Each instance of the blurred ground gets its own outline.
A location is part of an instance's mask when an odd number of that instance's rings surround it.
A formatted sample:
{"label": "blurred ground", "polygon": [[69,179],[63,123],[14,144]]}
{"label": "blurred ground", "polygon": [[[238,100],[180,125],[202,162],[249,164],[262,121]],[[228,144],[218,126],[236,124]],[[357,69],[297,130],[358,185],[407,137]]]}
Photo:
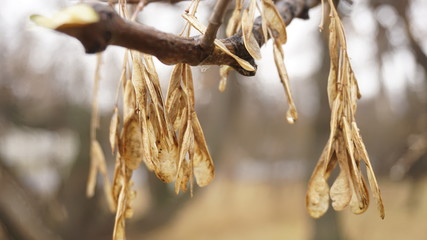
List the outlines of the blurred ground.
{"label": "blurred ground", "polygon": [[[201,191],[177,213],[176,220],[154,231],[140,236],[141,239],[160,240],[166,239],[211,240],[219,239],[223,240],[296,239],[301,240],[310,239],[311,220],[305,210],[305,196],[306,184],[301,182],[288,182],[278,185],[236,182],[218,179],[208,188]],[[343,239],[350,240],[384,240],[400,240],[404,239],[421,240],[426,238],[427,231],[425,227],[427,212],[427,180],[423,180],[416,193],[411,192],[412,183],[407,181],[403,182],[392,182],[380,179],[386,210],[386,216],[384,220],[380,219],[373,203],[364,215],[357,216],[346,210],[338,214],[343,233]]]}

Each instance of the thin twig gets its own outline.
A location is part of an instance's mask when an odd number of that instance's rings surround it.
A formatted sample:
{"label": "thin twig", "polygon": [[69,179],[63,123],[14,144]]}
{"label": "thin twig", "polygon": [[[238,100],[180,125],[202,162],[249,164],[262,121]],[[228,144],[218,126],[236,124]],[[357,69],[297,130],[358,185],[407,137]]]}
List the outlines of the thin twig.
{"label": "thin twig", "polygon": [[207,27],[206,32],[201,41],[201,46],[204,48],[209,48],[214,46],[214,44],[213,43],[216,37],[217,32],[219,28],[222,24],[223,18],[229,2],[229,0],[218,0],[216,3],[215,7],[210,17],[208,26]]}

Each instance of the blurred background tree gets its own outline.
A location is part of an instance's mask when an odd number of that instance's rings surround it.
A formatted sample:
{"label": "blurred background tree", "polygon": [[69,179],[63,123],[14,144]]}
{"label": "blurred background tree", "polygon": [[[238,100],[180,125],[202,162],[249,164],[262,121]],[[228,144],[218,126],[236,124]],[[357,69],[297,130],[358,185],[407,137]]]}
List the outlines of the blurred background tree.
{"label": "blurred background tree", "polygon": [[[305,209],[305,189],[308,178],[328,137],[330,112],[327,104],[326,83],[329,64],[324,36],[317,31],[320,15],[320,7],[310,10],[310,20],[294,20],[288,28],[289,42],[285,45],[286,61],[297,106],[300,111],[300,120],[293,126],[284,121],[286,106],[281,85],[272,62],[271,43],[264,46],[257,76],[249,78],[232,74],[225,93],[217,91],[219,79],[217,67],[195,67],[196,106],[217,170],[216,180],[209,186],[198,190],[191,200],[187,194],[175,196],[173,187],[162,183],[150,173],[140,169],[136,174],[137,198],[134,202],[136,215],[128,222],[129,239],[404,239],[424,239],[427,233],[423,225],[427,212],[425,184],[427,140],[427,83],[426,79],[427,59],[427,28],[423,19],[427,11],[427,2],[420,0],[360,0],[351,5],[344,1],[340,7],[349,43],[349,52],[363,97],[359,104],[357,118],[384,195],[387,218],[381,222],[372,209],[362,216],[355,216],[346,211],[337,213],[329,211],[327,215],[317,220],[310,219]],[[91,91],[95,57],[85,55],[80,43],[68,37],[37,28],[28,23],[30,13],[50,13],[74,2],[58,1],[3,0],[0,14],[0,239],[107,239],[111,237],[114,216],[109,213],[101,193],[90,199],[85,198],[86,177],[89,167],[89,132]],[[103,63],[100,95],[101,127],[98,133],[101,144],[108,150],[108,126],[114,100],[114,91],[120,72],[122,49],[111,46],[103,56]],[[184,22],[179,17],[187,3],[168,4],[154,3],[146,7],[138,20],[164,31],[178,33]],[[202,1],[198,17],[205,22],[215,1]],[[156,62],[162,82],[166,86],[171,67]],[[112,171],[113,157],[106,154]]]}

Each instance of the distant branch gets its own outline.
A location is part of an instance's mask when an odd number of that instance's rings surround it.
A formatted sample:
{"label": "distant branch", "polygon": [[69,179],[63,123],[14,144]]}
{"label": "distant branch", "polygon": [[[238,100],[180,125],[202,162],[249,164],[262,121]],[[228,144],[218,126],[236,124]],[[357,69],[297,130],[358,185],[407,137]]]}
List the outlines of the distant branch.
{"label": "distant branch", "polygon": [[[215,13],[211,19],[210,29],[206,37],[200,36],[187,38],[168,33],[162,32],[143,24],[139,24],[122,19],[111,7],[101,4],[91,4],[100,17],[99,22],[82,26],[69,26],[55,29],[79,39],[85,48],[87,53],[94,53],[102,51],[106,49],[108,45],[115,45],[120,46],[156,56],[161,61],[166,64],[186,63],[193,66],[202,65],[228,65],[232,67],[241,74],[247,76],[254,76],[256,71],[250,72],[242,68],[236,61],[236,60],[217,48],[213,48],[209,46],[212,37],[216,32],[221,23],[217,20],[222,16],[221,12],[225,10],[226,1],[220,1],[217,14],[216,16]],[[318,4],[321,0],[278,0],[275,4],[281,15],[287,25],[296,17],[303,18],[308,18],[308,10]],[[255,60],[250,56],[245,47],[240,31],[233,36],[221,40],[232,53],[249,62],[256,68]],[[261,16],[255,19],[253,30],[254,35],[260,46],[264,44],[266,40],[263,37],[261,26]]]}

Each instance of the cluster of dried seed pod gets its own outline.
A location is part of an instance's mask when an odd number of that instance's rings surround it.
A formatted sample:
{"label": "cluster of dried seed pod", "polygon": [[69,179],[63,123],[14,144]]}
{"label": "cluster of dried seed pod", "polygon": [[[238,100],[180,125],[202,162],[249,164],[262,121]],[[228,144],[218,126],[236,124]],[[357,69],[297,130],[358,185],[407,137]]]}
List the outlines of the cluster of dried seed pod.
{"label": "cluster of dried seed pod", "polygon": [[172,72],[167,95],[166,104],[166,111],[170,118],[174,131],[178,133],[179,155],[176,176],[175,189],[176,193],[187,190],[187,184],[190,180],[190,188],[192,191],[193,182],[192,180],[194,175],[199,186],[204,186],[210,183],[214,176],[214,169],[213,162],[209,153],[201,126],[194,108],[194,90],[191,70],[189,64],[177,64],[174,68]]}
{"label": "cluster of dried seed pod", "polygon": [[[130,54],[125,52],[125,60],[121,80],[123,88],[123,126],[120,131],[119,109],[115,108],[110,125],[110,142],[112,150],[118,149],[116,157],[116,162],[113,181],[112,194],[116,210],[116,218],[113,239],[125,239],[125,219],[132,216],[131,202],[135,197],[135,192],[132,188],[133,183],[131,179],[133,172],[143,161],[148,170],[153,171],[159,179],[167,183],[175,181],[175,190],[177,194],[181,191],[186,191],[189,185],[192,193],[194,177],[198,186],[206,186],[214,179],[214,166],[206,143],[205,138],[194,107],[195,103],[193,81],[190,66],[186,64],[177,64],[172,72],[166,100],[163,99],[159,79],[151,56],[137,52],[131,50]],[[126,61],[129,55],[133,61]]]}
{"label": "cluster of dried seed pod", "polygon": [[176,181],[176,192],[187,190],[188,180],[192,188],[192,180],[194,175],[199,186],[204,186],[210,183],[214,176],[214,166],[206,144],[203,132],[194,109],[194,91],[190,67],[185,64],[177,64],[172,72],[166,101],[163,100],[159,79],[151,56],[137,52],[131,52],[132,63],[130,75],[127,69],[131,66],[124,67],[122,78],[124,88],[123,95],[123,126],[120,133],[118,107],[115,108],[110,125],[110,142],[113,152],[117,145],[118,149],[113,184],[113,197],[117,208],[116,217],[115,238],[119,239],[123,232],[124,219],[133,215],[130,206],[130,201],[136,196],[132,188],[131,176],[133,171],[139,167],[141,162],[160,179],[165,182]]}
{"label": "cluster of dried seed pod", "polygon": [[[262,32],[265,40],[269,39],[269,35],[274,40],[273,47],[274,58],[276,66],[280,79],[285,91],[289,105],[289,108],[286,114],[286,120],[292,124],[298,119],[298,115],[296,109],[291,93],[288,74],[284,62],[284,53],[282,46],[287,40],[286,25],[272,0],[260,0],[258,3],[257,0],[250,0],[247,8],[243,10],[243,0],[236,0],[235,7],[227,26],[226,33],[228,37],[232,36],[234,34],[240,29],[242,30],[242,35],[245,47],[249,54],[256,60],[261,59],[260,47],[252,32],[253,28],[255,12],[257,7],[262,19]],[[227,76],[231,69],[227,66],[221,66],[220,72],[221,78],[219,89],[224,92],[226,86]]]}
{"label": "cluster of dried seed pod", "polygon": [[[353,213],[360,214],[367,210],[369,203],[369,195],[367,185],[363,174],[361,170],[361,161],[365,163],[369,185],[376,201],[381,219],[385,216],[383,204],[380,191],[365,147],[355,120],[355,114],[357,106],[356,102],[360,96],[358,85],[350,64],[346,49],[346,40],[342,25],[337,12],[331,0],[329,0],[330,12],[329,39],[329,50],[331,62],[330,71],[328,82],[328,94],[331,111],[331,120],[330,124],[331,130],[329,139],[322,153],[309,182],[306,198],[306,202],[308,211],[311,216],[317,218],[321,216],[327,211],[329,204],[329,199],[332,199],[332,207],[338,211],[350,206]],[[327,181],[337,164],[341,171],[329,190]]]}

